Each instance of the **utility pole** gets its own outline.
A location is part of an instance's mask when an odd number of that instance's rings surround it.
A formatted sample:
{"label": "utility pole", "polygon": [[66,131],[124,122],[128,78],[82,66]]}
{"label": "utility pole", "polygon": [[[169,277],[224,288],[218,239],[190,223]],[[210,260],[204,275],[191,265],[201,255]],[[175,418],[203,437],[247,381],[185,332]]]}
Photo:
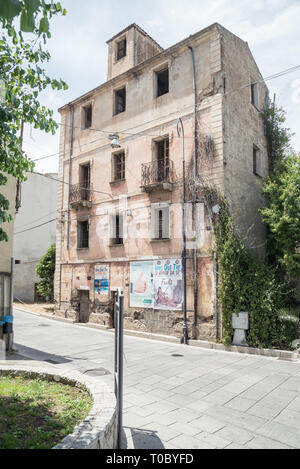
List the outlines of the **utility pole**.
{"label": "utility pole", "polygon": [[182,258],[183,280],[183,341],[186,346],[188,341],[187,326],[187,312],[186,289],[186,220],[185,205],[186,201],[185,190],[185,151],[184,132],[184,128],[183,123],[180,117],[177,122],[177,132],[179,137],[182,137],[182,172],[183,170],[182,181],[183,190],[182,197],[182,235],[183,239]]}

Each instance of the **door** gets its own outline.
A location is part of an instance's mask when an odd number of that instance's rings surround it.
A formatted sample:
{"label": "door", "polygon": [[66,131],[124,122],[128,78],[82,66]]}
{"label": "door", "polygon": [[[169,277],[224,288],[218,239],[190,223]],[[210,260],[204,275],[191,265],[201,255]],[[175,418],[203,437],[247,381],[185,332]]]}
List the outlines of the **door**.
{"label": "door", "polygon": [[79,293],[80,297],[80,301],[79,318],[79,322],[82,323],[87,323],[89,320],[89,291],[80,291]]}

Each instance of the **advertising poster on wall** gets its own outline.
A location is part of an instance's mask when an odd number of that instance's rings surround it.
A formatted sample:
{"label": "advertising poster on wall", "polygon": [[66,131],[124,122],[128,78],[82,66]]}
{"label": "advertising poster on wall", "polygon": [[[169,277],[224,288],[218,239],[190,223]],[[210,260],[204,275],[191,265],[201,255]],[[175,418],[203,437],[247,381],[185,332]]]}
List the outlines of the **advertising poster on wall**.
{"label": "advertising poster on wall", "polygon": [[95,298],[99,299],[103,299],[107,300],[108,299],[109,291],[109,265],[107,264],[99,264],[95,266],[94,288]]}
{"label": "advertising poster on wall", "polygon": [[154,309],[173,310],[182,310],[182,263],[181,259],[165,259],[163,260],[156,260],[154,263]]}
{"label": "advertising poster on wall", "polygon": [[151,308],[153,307],[153,261],[143,261],[139,262],[130,262],[130,307]]}

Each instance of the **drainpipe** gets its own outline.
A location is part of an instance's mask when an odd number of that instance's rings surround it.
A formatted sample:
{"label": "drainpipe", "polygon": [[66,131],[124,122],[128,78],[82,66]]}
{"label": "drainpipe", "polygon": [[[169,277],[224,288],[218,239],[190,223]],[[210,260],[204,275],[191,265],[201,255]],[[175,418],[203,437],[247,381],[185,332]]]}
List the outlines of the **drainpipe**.
{"label": "drainpipe", "polygon": [[67,234],[67,249],[69,249],[70,228],[70,202],[71,182],[71,168],[73,149],[73,135],[74,115],[74,108],[71,104],[69,106],[71,110],[71,123],[70,127],[69,144],[70,149],[69,158],[69,174],[68,183],[69,181],[68,190],[68,215]]}
{"label": "drainpipe", "polygon": [[[197,276],[198,270],[197,247],[197,211],[196,198],[197,194],[193,193],[193,210],[194,226],[196,238],[196,245],[194,251],[193,261],[194,267],[194,328],[196,333],[197,320],[198,304],[198,285]],[[191,52],[192,63],[193,79],[194,105],[194,161],[193,166],[194,170],[193,172],[194,180],[196,180],[197,174],[197,98],[196,77],[195,60],[194,51],[192,47],[188,46]]]}

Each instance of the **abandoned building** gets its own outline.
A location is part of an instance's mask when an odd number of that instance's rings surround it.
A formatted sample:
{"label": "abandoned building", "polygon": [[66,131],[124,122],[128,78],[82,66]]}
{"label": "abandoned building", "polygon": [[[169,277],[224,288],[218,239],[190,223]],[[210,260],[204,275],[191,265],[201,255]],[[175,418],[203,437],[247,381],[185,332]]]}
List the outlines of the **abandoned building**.
{"label": "abandoned building", "polygon": [[[248,234],[247,245],[259,255],[263,255],[266,231],[258,212],[263,202],[262,181],[268,173],[267,145],[261,113],[267,104],[268,91],[247,44],[219,24],[212,25],[165,50],[137,25],[132,24],[108,41],[108,78],[106,82],[60,109],[61,123],[59,173],[57,239],[55,286],[56,314],[81,322],[91,322],[113,328],[113,292],[116,286],[124,289],[125,330],[183,337],[182,269],[183,237],[182,219],[183,189],[183,155],[185,155],[185,181],[196,180],[217,188],[226,198],[240,234]],[[217,275],[213,231],[208,210],[203,201],[186,196],[186,267],[188,333],[190,338],[214,340],[221,329],[221,319],[217,306]]]}

